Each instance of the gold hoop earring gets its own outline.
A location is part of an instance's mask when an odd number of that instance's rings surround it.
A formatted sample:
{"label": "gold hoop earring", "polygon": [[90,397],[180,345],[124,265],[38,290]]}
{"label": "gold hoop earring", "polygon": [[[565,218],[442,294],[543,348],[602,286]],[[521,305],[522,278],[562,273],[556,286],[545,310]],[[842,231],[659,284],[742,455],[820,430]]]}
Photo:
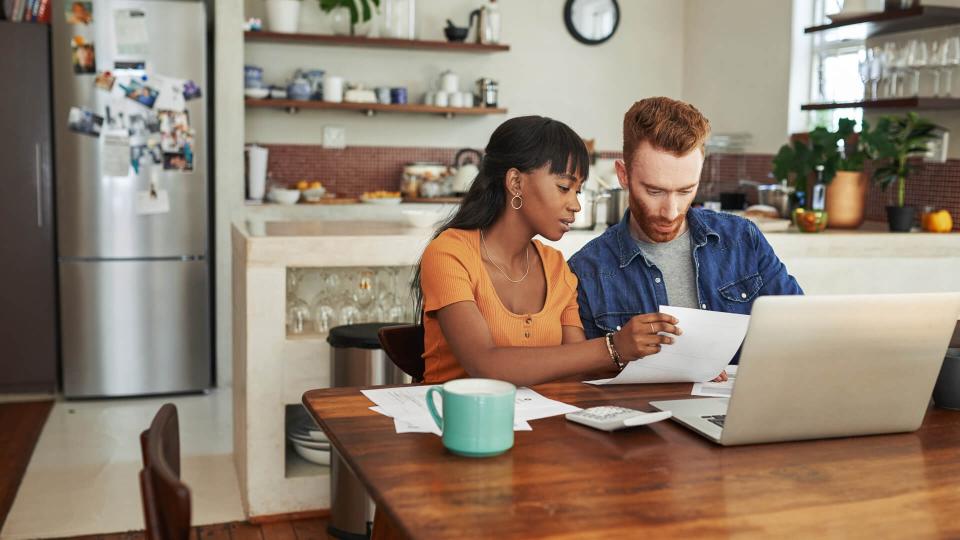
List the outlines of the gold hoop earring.
{"label": "gold hoop earring", "polygon": [[[515,210],[519,210],[522,207],[523,201],[519,193],[514,195],[510,202],[510,206]],[[519,201],[519,202],[515,204],[514,201]]]}

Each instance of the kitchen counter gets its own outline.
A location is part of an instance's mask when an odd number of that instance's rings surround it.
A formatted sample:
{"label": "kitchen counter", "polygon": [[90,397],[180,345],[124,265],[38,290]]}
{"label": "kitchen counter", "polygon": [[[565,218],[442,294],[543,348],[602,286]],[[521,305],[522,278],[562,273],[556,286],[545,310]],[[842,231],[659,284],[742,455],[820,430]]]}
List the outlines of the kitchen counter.
{"label": "kitchen counter", "polygon": [[[397,220],[401,208],[358,204],[361,213],[339,220],[285,221],[255,215],[243,223],[235,223],[232,230],[233,270],[233,330],[234,454],[247,517],[329,508],[329,468],[306,463],[293,454],[284,440],[284,425],[306,390],[330,386],[330,349],[323,334],[311,333],[287,335],[286,323],[287,276],[289,268],[376,267],[408,267],[415,265],[434,232],[432,228],[416,228]],[[859,230],[807,234],[796,232],[766,233],[766,238],[808,294],[927,292],[960,291],[960,234],[886,233],[884,224],[870,224]],[[569,232],[559,242],[548,242],[569,257],[603,230]]]}

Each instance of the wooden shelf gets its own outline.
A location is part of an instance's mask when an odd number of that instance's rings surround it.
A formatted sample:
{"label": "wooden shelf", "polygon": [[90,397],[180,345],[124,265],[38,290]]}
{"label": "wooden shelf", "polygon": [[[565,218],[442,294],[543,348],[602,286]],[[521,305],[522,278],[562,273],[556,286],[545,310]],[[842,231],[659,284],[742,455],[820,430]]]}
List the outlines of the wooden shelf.
{"label": "wooden shelf", "polygon": [[481,115],[506,114],[508,109],[500,108],[474,107],[470,108],[441,107],[419,104],[391,104],[342,102],[306,101],[283,99],[245,99],[246,108],[271,108],[282,109],[295,112],[301,109],[336,110],[358,111],[371,115],[376,112],[388,112],[444,115],[450,117],[457,115]]}
{"label": "wooden shelf", "polygon": [[268,42],[336,46],[377,48],[434,50],[454,52],[481,53],[501,52],[510,51],[510,46],[501,44],[492,45],[472,43],[429,40],[410,40],[390,38],[376,38],[315,34],[285,33],[258,31],[245,31],[244,36],[246,42]]}
{"label": "wooden shelf", "polygon": [[874,13],[868,15],[840,20],[829,24],[805,28],[804,33],[830,32],[826,38],[830,40],[849,39],[863,39],[888,34],[929,28],[946,26],[960,23],[960,8],[954,7],[918,5],[907,9]]}
{"label": "wooden shelf", "polygon": [[882,109],[947,110],[960,109],[960,98],[907,97],[903,98],[888,99],[869,101],[802,104],[801,110],[823,110],[847,108]]}

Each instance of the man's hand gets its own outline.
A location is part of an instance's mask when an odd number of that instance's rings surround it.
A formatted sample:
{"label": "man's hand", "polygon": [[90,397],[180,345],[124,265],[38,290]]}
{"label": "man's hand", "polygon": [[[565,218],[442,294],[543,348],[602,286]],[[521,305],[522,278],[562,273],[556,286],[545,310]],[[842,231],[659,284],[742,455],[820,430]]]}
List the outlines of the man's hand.
{"label": "man's hand", "polygon": [[[623,361],[630,361],[654,354],[660,351],[662,344],[670,344],[674,342],[674,337],[683,333],[676,325],[680,322],[673,316],[662,313],[650,313],[635,316],[628,321],[621,329],[614,334],[614,344]],[[660,335],[660,332],[673,335]]]}
{"label": "man's hand", "polygon": [[728,380],[728,376],[726,371],[724,370],[723,372],[714,379],[713,379],[709,382],[725,382]]}

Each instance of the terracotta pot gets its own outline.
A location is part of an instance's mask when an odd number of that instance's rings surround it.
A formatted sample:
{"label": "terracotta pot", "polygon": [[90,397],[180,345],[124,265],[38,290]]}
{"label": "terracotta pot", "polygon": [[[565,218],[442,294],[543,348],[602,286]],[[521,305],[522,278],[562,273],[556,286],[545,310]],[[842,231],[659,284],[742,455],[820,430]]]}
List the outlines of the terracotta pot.
{"label": "terracotta pot", "polygon": [[867,182],[866,174],[862,172],[846,171],[838,171],[832,181],[827,185],[826,194],[825,209],[828,215],[828,228],[853,229],[860,227],[864,221],[865,213]]}

